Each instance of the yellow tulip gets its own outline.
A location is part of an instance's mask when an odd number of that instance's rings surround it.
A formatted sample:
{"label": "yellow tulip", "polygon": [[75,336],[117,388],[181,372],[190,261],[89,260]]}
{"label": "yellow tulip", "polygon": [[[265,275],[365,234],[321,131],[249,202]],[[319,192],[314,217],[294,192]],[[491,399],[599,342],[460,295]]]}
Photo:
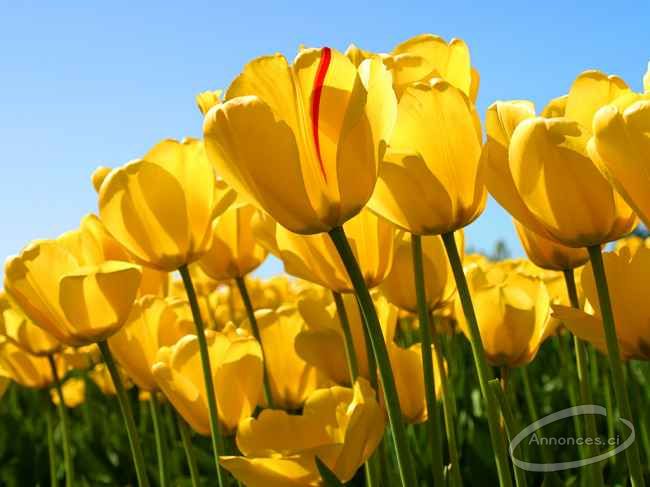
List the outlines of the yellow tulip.
{"label": "yellow tulip", "polygon": [[[117,395],[117,392],[111,376],[108,369],[104,363],[97,363],[94,367],[88,374],[89,377],[104,395],[111,396]],[[133,383],[120,366],[118,372],[125,389],[129,389],[133,387]]]}
{"label": "yellow tulip", "polygon": [[587,250],[583,248],[575,248],[564,246],[533,232],[513,218],[513,222],[522,245],[529,259],[536,265],[544,269],[555,270],[559,271],[571,269],[582,266],[590,259]]}
{"label": "yellow tulip", "polygon": [[60,356],[68,369],[73,369],[86,370],[101,362],[101,354],[97,345],[95,343],[81,347],[64,347],[60,354]]}
{"label": "yellow tulip", "polygon": [[[338,293],[348,293],[353,291],[352,284],[335,246],[327,235],[299,235],[275,224],[271,217],[260,213],[255,217],[254,228],[255,236],[266,248],[283,262],[285,271],[289,274],[323,286]],[[380,284],[390,270],[393,258],[393,243],[394,227],[387,221],[365,209],[348,221],[343,226],[368,288],[373,288]]]}
{"label": "yellow tulip", "polygon": [[215,90],[213,91],[206,91],[199,93],[196,97],[196,102],[201,114],[205,116],[208,111],[215,105],[221,102],[222,90]]}
{"label": "yellow tulip", "polygon": [[53,383],[53,379],[51,367],[47,358],[30,354],[10,341],[3,337],[0,337],[0,368],[4,374],[23,387],[39,389],[49,386]]}
{"label": "yellow tulip", "polygon": [[[230,326],[222,332],[206,331],[206,336],[219,415],[219,419],[227,434],[232,433],[240,422],[251,415],[260,401],[262,393],[262,356],[260,347],[256,340],[242,330]],[[197,433],[204,435],[210,435],[209,411],[200,361],[198,339],[196,335],[187,335],[170,347],[163,347],[158,351],[156,361],[151,370],[160,389],[175,408]]]}
{"label": "yellow tulip", "polygon": [[176,300],[172,298],[163,298],[149,295],[138,299],[134,304],[130,316],[122,329],[110,338],[108,342],[112,353],[121,366],[139,388],[149,391],[156,389],[156,381],[151,370],[153,365],[156,361],[158,350],[164,346],[168,347],[173,345],[184,336],[190,334],[195,334],[195,328],[190,316],[184,317],[178,314],[174,306]]}
{"label": "yellow tulip", "polygon": [[644,95],[628,96],[620,103],[614,103],[601,108],[596,114],[593,121],[593,135],[588,144],[588,153],[601,171],[618,192],[635,211],[646,225],[650,224],[650,198],[646,191],[650,178],[647,172],[647,168],[650,161],[650,92]]}
{"label": "yellow tulip", "polygon": [[300,52],[291,66],[281,54],[261,57],[249,62],[227,91],[225,103],[214,106],[205,117],[204,132],[207,153],[218,172],[244,198],[269,214],[281,225],[295,233],[310,234],[325,232],[341,225],[359,212],[372,194],[377,178],[378,168],[395,121],[396,103],[389,73],[379,59],[367,59],[358,68],[340,52],[326,47],[321,49],[305,49]]}
{"label": "yellow tulip", "polygon": [[[648,318],[650,304],[645,293],[638,291],[646,289],[650,283],[650,249],[641,245],[634,254],[629,248],[623,248],[617,252],[604,253],[603,258],[616,326],[616,330],[621,356],[624,360],[633,359],[650,360],[650,322]],[[578,337],[589,342],[604,354],[607,350],[597,292],[591,265],[586,265],[581,274],[581,287],[586,299],[584,311],[566,306],[553,305],[554,316],[559,319]]]}
{"label": "yellow tulip", "polygon": [[6,262],[4,283],[6,292],[32,322],[47,331],[62,343],[72,346],[80,346],[103,340],[117,331],[126,321],[140,284],[141,272],[139,266],[126,262],[108,261],[95,265],[84,265],[67,244],[66,237],[55,240],[45,240],[32,242],[17,256],[12,257]]}
{"label": "yellow tulip", "polygon": [[[85,398],[85,382],[83,379],[74,377],[65,381],[62,386],[63,397],[65,406],[69,408],[75,408],[84,402]],[[51,389],[49,394],[54,405],[58,406],[60,401],[58,393],[55,389]]]}
{"label": "yellow tulip", "polygon": [[209,250],[198,262],[202,270],[211,278],[217,280],[233,279],[243,277],[258,267],[266,259],[267,251],[254,239],[251,221],[257,210],[249,205],[243,206],[231,207],[216,219],[212,228],[213,236],[212,244]]}
{"label": "yellow tulip", "polygon": [[136,160],[110,172],[101,185],[99,193],[99,210],[101,219],[109,233],[141,263],[159,270],[170,272],[199,259],[209,249],[212,238],[211,227],[214,217],[225,210],[233,200],[232,191],[219,191],[215,174],[206,157],[202,142],[194,139],[186,139],[180,142],[169,139],[156,144],[142,159]]}
{"label": "yellow tulip", "polygon": [[[441,238],[436,235],[422,238],[423,264],[427,304],[431,310],[450,301],[456,291],[456,286]],[[382,284],[380,289],[390,302],[401,309],[415,313],[418,309],[414,282],[413,261],[410,234],[402,233],[396,237],[395,250],[392,269]],[[459,231],[455,237],[459,248],[463,248],[463,233]]]}
{"label": "yellow tulip", "polygon": [[481,159],[481,136],[480,123],[471,102],[464,93],[442,79],[437,78],[428,83],[409,85],[399,101],[397,123],[390,141],[390,148],[381,163],[377,185],[369,204],[370,208],[402,229],[418,235],[440,234],[450,232],[466,226],[479,216],[485,207],[486,195]]}
{"label": "yellow tulip", "polygon": [[632,257],[635,255],[639,248],[645,247],[650,248],[650,238],[644,238],[634,235],[632,235],[625,238],[621,239],[616,242],[614,247],[615,251],[619,253],[623,249],[628,249],[624,251],[629,253]]}
{"label": "yellow tulip", "polygon": [[352,389],[337,386],[312,392],[305,403],[302,415],[298,416],[275,410],[263,410],[257,419],[250,418],[242,422],[237,433],[237,445],[244,456],[221,456],[221,464],[239,480],[249,487],[316,486],[323,485],[315,463],[316,456],[343,482],[349,481],[377,447],[384,433],[385,419],[384,414],[375,398],[375,392],[364,379],[359,379]]}
{"label": "yellow tulip", "polygon": [[[269,379],[274,406],[280,409],[295,410],[300,409],[308,396],[316,389],[327,384],[323,375],[316,367],[309,364],[298,355],[294,344],[297,336],[302,330],[304,322],[295,306],[285,305],[276,310],[260,310],[255,313],[260,333],[261,342],[264,352],[265,366]],[[247,319],[241,327],[250,328]]]}
{"label": "yellow tulip", "polygon": [[12,304],[4,292],[0,292],[0,334],[5,336],[10,340],[31,354],[45,356],[58,352],[62,347],[61,343],[50,334],[41,328],[35,325],[26,317],[22,311]]}
{"label": "yellow tulip", "polygon": [[[478,266],[474,266],[469,270],[468,281],[477,317],[482,341],[488,362],[495,366],[517,367],[526,364],[533,360],[543,341],[555,331],[551,318],[550,297],[543,281],[512,270],[494,266],[486,270]],[[467,324],[463,314],[459,311],[459,324],[462,331],[468,336]]]}
{"label": "yellow tulip", "polygon": [[99,193],[102,184],[108,175],[112,170],[112,168],[104,166],[100,166],[95,169],[91,175],[91,182],[95,191]]}

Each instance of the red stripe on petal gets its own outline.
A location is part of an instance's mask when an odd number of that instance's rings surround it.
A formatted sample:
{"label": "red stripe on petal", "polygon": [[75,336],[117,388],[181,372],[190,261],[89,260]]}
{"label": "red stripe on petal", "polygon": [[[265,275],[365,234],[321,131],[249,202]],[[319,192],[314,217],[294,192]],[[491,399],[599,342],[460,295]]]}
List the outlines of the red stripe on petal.
{"label": "red stripe on petal", "polygon": [[327,47],[323,47],[321,57],[314,82],[312,93],[312,103],[311,107],[312,125],[313,137],[321,171],[326,182],[327,178],[320,150],[319,133],[318,125],[319,123],[320,101],[326,75],[330,66],[331,56],[331,49]]}

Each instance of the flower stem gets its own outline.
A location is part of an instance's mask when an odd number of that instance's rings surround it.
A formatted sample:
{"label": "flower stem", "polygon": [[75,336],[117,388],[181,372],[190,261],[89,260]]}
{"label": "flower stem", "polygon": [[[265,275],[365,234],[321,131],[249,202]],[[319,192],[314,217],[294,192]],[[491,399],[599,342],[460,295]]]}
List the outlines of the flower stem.
{"label": "flower stem", "polygon": [[[616,398],[621,416],[629,421],[633,420],[625,383],[613,313],[600,246],[595,245],[588,248],[598,295],[608,354],[607,353]],[[633,442],[625,451],[626,458],[633,487],[644,487],[645,483],[642,474],[637,442]]]}
{"label": "flower stem", "polygon": [[58,410],[60,418],[62,433],[63,445],[64,461],[66,473],[66,487],[72,487],[74,484],[74,471],[71,452],[71,441],[68,421],[68,417],[64,400],[61,381],[58,372],[55,361],[52,355],[48,355],[48,359],[50,366],[57,394],[59,399]]}
{"label": "flower stem", "polygon": [[127,395],[116,365],[106,341],[100,341],[98,344],[102,357],[108,369],[116,391],[118,400],[125,424],[126,429],[138,480],[139,487],[149,487],[149,483],[146,472],[144,457],[142,452],[141,445],[134,419],[130,401]]}
{"label": "flower stem", "polygon": [[480,387],[486,406],[486,411],[492,445],[496,460],[497,470],[501,486],[510,487],[512,482],[504,439],[499,426],[499,415],[495,397],[489,385],[489,381],[493,376],[488,366],[483,347],[477,320],[462,264],[458,251],[453,232],[442,234],[443,241],[454,276],[459,296],[470,334],[470,342]]}
{"label": "flower stem", "polygon": [[358,264],[342,227],[336,227],[329,232],[329,236],[336,247],[356,292],[360,308],[377,364],[383,388],[386,407],[394,442],[394,450],[403,487],[412,487],[416,485],[416,479],[408,443],[395,383],[387,350],[382,331],[373,302]]}
{"label": "flower stem", "polygon": [[343,334],[345,351],[351,384],[354,384],[359,374],[359,370],[357,357],[348,317],[341,294],[334,291],[332,293]]}
{"label": "flower stem", "polygon": [[[587,363],[587,353],[585,344],[574,334],[573,339],[576,358],[576,367],[581,404],[586,405],[593,404],[593,398],[588,376]],[[580,307],[574,273],[573,269],[566,269],[563,272],[568,295],[570,303],[573,308],[580,309]],[[591,477],[588,484],[597,487],[603,485],[602,473],[598,463],[593,463],[589,467]],[[593,415],[586,415],[585,420],[585,429],[588,437],[593,438],[597,438],[597,432],[595,418]],[[590,458],[599,454],[596,444],[589,444],[585,446],[586,450],[585,455]]]}
{"label": "flower stem", "polygon": [[244,304],[249,322],[254,336],[260,345],[262,352],[264,366],[263,373],[263,382],[264,398],[267,405],[271,409],[274,407],[273,402],[272,390],[270,385],[270,381],[266,365],[265,355],[258,324],[256,319],[254,310],[245,281],[244,277],[237,277],[235,280],[241,297]]}
{"label": "flower stem", "polygon": [[58,483],[56,469],[56,453],[54,439],[53,409],[49,395],[49,391],[45,391],[48,392],[43,396],[44,400],[44,405],[46,416],[47,435],[50,478],[50,483],[51,487],[58,487]]}
{"label": "flower stem", "polygon": [[439,410],[435,392],[435,378],[433,368],[431,329],[429,318],[429,312],[426,298],[421,237],[412,233],[411,238],[412,257],[414,274],[414,283],[416,292],[421,342],[421,350],[425,396],[427,407],[427,428],[432,451],[433,485],[444,485],[443,462],[442,445]]}
{"label": "flower stem", "polygon": [[220,447],[223,443],[220,427],[218,421],[218,414],[216,398],[213,381],[212,372],[205,334],[205,329],[201,315],[200,310],[192,280],[187,265],[183,265],[179,269],[187,295],[196,328],[199,346],[200,356],[208,405],[210,422],[212,447],[217,475],[217,483],[219,487],[224,487],[224,482],[219,461],[220,451]]}
{"label": "flower stem", "polygon": [[167,480],[168,478],[165,457],[164,459],[165,450],[164,441],[161,428],[160,410],[155,391],[151,391],[149,403],[153,425],[159,471],[160,487],[166,487],[168,484]]}
{"label": "flower stem", "polygon": [[177,413],[173,413],[176,417],[177,423],[186,457],[191,477],[192,487],[199,487],[200,483],[200,477],[195,456],[193,450],[191,442],[191,434],[189,428],[183,418]]}

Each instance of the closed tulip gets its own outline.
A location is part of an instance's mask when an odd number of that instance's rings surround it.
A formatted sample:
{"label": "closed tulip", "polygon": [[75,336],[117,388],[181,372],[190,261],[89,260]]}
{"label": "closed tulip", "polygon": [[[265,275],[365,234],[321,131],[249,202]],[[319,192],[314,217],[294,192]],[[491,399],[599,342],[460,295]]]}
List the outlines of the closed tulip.
{"label": "closed tulip", "polygon": [[[81,378],[76,378],[72,377],[64,382],[61,389],[63,394],[64,403],[67,408],[75,408],[83,403],[85,399],[85,380]],[[55,389],[50,389],[50,396],[53,404],[58,406],[60,401],[59,395]]]}
{"label": "closed tulip", "polygon": [[378,182],[368,207],[401,228],[417,235],[442,234],[462,228],[477,218],[484,209],[486,198],[486,192],[481,161],[481,134],[480,123],[471,102],[463,92],[442,79],[437,78],[428,83],[421,83],[409,86],[399,101],[397,123],[390,141],[390,148],[381,163]]}
{"label": "closed tulip", "polygon": [[321,49],[305,49],[300,52],[291,66],[282,55],[264,56],[251,61],[226,92],[225,103],[214,106],[205,116],[204,133],[207,154],[218,172],[242,197],[268,213],[281,225],[295,233],[308,234],[326,232],[343,224],[362,209],[373,192],[379,166],[395,120],[396,102],[390,75],[379,59],[367,59],[357,68],[347,57],[335,50],[326,47]]}
{"label": "closed tulip", "polygon": [[[258,342],[243,331],[229,327],[222,332],[206,331],[206,337],[210,359],[220,422],[226,433],[232,433],[240,422],[252,414],[259,402],[262,394],[262,355]],[[157,360],[151,369],[160,389],[175,408],[197,433],[204,435],[210,435],[209,413],[200,360],[198,338],[194,335],[187,335],[170,347],[163,347],[158,351]]]}
{"label": "closed tulip", "polygon": [[583,248],[573,248],[562,245],[533,232],[514,219],[513,222],[522,245],[529,259],[536,265],[544,269],[561,271],[579,267],[586,263],[589,259],[588,252]]}
{"label": "closed tulip", "polygon": [[[418,308],[414,281],[412,252],[410,234],[402,233],[396,236],[395,251],[392,269],[382,284],[380,289],[390,302],[401,309],[415,313]],[[424,277],[426,292],[427,304],[430,310],[449,302],[457,290],[448,260],[446,256],[442,240],[439,236],[429,236],[422,239]],[[460,248],[463,249],[463,235],[461,231],[455,237]]]}
{"label": "closed tulip", "polygon": [[4,337],[0,337],[0,368],[4,374],[23,387],[38,389],[50,386],[53,382],[52,370],[48,359],[31,354]]}
{"label": "closed tulip", "polygon": [[205,116],[208,111],[216,104],[220,103],[222,94],[222,90],[215,90],[213,91],[206,91],[199,93],[196,97],[196,102],[198,107],[201,114]]}
{"label": "closed tulip", "polygon": [[[517,367],[528,363],[534,359],[541,344],[555,330],[551,318],[550,297],[542,280],[496,266],[485,269],[479,266],[473,266],[469,273],[468,279],[477,316],[483,345],[488,361],[495,366]],[[458,312],[460,329],[468,335],[466,322],[463,314]]]}
{"label": "closed tulip", "polygon": [[127,319],[141,282],[141,271],[138,265],[117,261],[108,261],[95,265],[83,265],[82,259],[67,244],[67,238],[63,237],[56,240],[35,241],[26,247],[20,254],[9,259],[5,267],[5,291],[33,323],[47,331],[62,343],[72,346],[80,346],[103,340],[118,331]]}
{"label": "closed tulip", "polygon": [[352,389],[338,386],[314,391],[309,395],[301,415],[290,415],[283,411],[263,410],[258,418],[250,418],[241,422],[237,435],[237,446],[244,456],[221,456],[221,464],[239,480],[249,487],[285,486],[316,486],[322,483],[315,462],[315,457],[319,458],[341,482],[349,482],[364,461],[368,459],[379,443],[383,435],[385,423],[384,413],[375,399],[375,392],[364,379],[359,379]]}
{"label": "closed tulip", "polygon": [[[107,367],[104,363],[97,363],[88,374],[89,377],[104,395],[111,396],[117,395],[115,385]],[[121,381],[124,386],[125,390],[131,389],[133,387],[133,383],[120,366],[118,369]]]}
{"label": "closed tulip", "polygon": [[266,258],[267,252],[254,238],[252,226],[252,219],[256,212],[254,207],[248,205],[231,207],[218,218],[212,228],[213,235],[212,244],[209,250],[198,262],[202,270],[211,278],[217,280],[225,280],[243,277],[258,267]]}
{"label": "closed tulip", "polygon": [[110,234],[140,262],[161,271],[171,272],[186,264],[196,261],[209,249],[212,239],[211,227],[214,217],[225,210],[233,200],[232,192],[218,190],[215,173],[206,157],[202,142],[194,139],[186,139],[180,142],[169,139],[158,143],[142,159],[136,160],[110,172],[101,185],[99,193],[99,209],[101,220]]}
{"label": "closed tulip", "polygon": [[[289,274],[323,286],[338,293],[348,293],[354,290],[347,272],[333,243],[327,235],[302,235],[296,234],[278,225],[268,216],[260,213],[255,220],[254,229],[257,239],[283,262],[285,271]],[[345,231],[368,288],[373,288],[380,284],[390,270],[393,258],[393,245],[394,227],[387,221],[365,209],[343,225]]]}
{"label": "closed tulip", "polygon": [[[648,318],[650,311],[650,304],[645,293],[638,291],[646,289],[650,282],[650,249],[642,245],[633,253],[625,247],[616,252],[603,253],[604,265],[615,318],[616,330],[621,356],[624,359],[650,360],[650,322]],[[578,337],[589,342],[603,353],[607,353],[607,349],[596,286],[591,265],[587,265],[581,272],[581,287],[586,300],[584,310],[558,305],[553,306],[554,315],[559,319]]]}
{"label": "closed tulip", "polygon": [[50,334],[41,328],[35,325],[26,317],[22,311],[12,304],[4,292],[0,292],[0,334],[5,336],[14,343],[33,355],[46,356],[59,351],[62,347],[61,343]]}
{"label": "closed tulip", "polygon": [[156,381],[152,372],[152,367],[156,360],[158,350],[163,347],[169,347],[173,345],[184,336],[195,333],[194,326],[191,317],[185,317],[177,312],[174,306],[176,300],[172,298],[164,298],[148,295],[135,301],[130,316],[121,330],[109,339],[109,346],[114,356],[132,380],[142,389],[152,391],[157,388]]}
{"label": "closed tulip", "polygon": [[619,103],[614,103],[601,108],[596,114],[593,121],[593,135],[588,144],[588,153],[601,171],[618,192],[635,211],[646,225],[650,224],[650,198],[647,193],[647,187],[650,177],[647,172],[647,167],[650,162],[650,93],[626,97]]}

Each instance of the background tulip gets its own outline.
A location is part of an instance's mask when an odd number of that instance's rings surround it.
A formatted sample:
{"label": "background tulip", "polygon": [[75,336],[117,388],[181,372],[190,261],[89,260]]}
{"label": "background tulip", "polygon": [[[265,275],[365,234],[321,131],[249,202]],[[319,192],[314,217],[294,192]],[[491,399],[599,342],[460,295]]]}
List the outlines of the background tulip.
{"label": "background tulip", "polygon": [[584,264],[590,259],[586,249],[568,247],[557,243],[533,232],[517,221],[513,219],[513,223],[515,227],[521,243],[529,259],[536,265],[545,269],[562,271],[579,267]]}
{"label": "background tulip", "polygon": [[[65,406],[68,408],[75,408],[83,403],[85,399],[85,380],[81,378],[70,378],[63,383],[62,388],[63,395]],[[53,388],[50,392],[52,403],[58,407],[60,400],[58,395]]]}
{"label": "background tulip", "polygon": [[52,369],[47,358],[35,356],[27,352],[4,337],[0,337],[0,367],[7,376],[17,383],[24,387],[38,389],[50,386],[53,382]]}
{"label": "background tulip", "polygon": [[62,347],[61,343],[57,340],[49,333],[33,324],[24,314],[21,310],[11,304],[9,299],[4,292],[0,292],[0,334],[5,336],[26,351],[34,355],[46,356],[59,351]]}
{"label": "background tulip", "polygon": [[378,167],[395,120],[395,101],[390,75],[378,59],[368,59],[356,68],[349,59],[334,49],[302,49],[291,66],[282,55],[260,57],[248,63],[227,91],[225,103],[213,107],[205,117],[204,132],[208,156],[224,179],[243,197],[268,213],[281,225],[296,233],[307,234],[326,232],[341,225],[359,212],[371,196],[377,177]]}
{"label": "background tulip", "polygon": [[251,418],[241,423],[237,435],[237,444],[244,457],[225,456],[221,458],[222,465],[240,481],[251,487],[261,487],[271,485],[316,485],[320,477],[316,468],[314,457],[321,459],[341,482],[347,482],[353,477],[357,470],[376,448],[383,435],[385,420],[384,415],[375,398],[375,392],[364,379],[359,379],[352,389],[337,386],[313,391],[305,403],[302,416],[290,415],[283,411],[264,410],[257,419]]}

